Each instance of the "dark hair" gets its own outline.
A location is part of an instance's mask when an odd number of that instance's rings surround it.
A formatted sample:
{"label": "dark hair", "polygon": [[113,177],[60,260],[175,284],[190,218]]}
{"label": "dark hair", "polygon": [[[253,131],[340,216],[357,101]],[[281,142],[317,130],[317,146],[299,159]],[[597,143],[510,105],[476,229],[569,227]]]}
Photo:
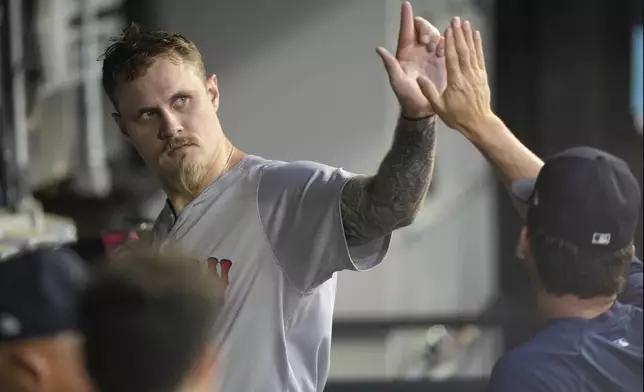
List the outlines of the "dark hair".
{"label": "dark hair", "polygon": [[102,86],[109,97],[114,103],[114,92],[119,81],[131,81],[143,74],[158,58],[163,57],[177,62],[186,61],[193,63],[205,79],[205,67],[200,53],[195,44],[183,36],[178,34],[162,30],[147,29],[134,23],[122,30],[121,35],[112,39],[110,44],[101,57],[103,61],[102,70]]}
{"label": "dark hair", "polygon": [[620,294],[625,282],[625,275],[634,256],[634,246],[630,244],[616,252],[599,253],[580,249],[575,245],[560,238],[550,236],[539,229],[534,232],[529,232],[530,246],[538,276],[543,289],[550,294],[559,296],[566,295],[574,295],[583,299]]}
{"label": "dark hair", "polygon": [[85,336],[85,353],[88,372],[101,392],[173,392],[184,380],[191,366],[213,342],[215,321],[223,301],[223,290],[199,263],[189,258],[138,253],[122,257],[106,268],[88,288],[82,297],[79,324]]}

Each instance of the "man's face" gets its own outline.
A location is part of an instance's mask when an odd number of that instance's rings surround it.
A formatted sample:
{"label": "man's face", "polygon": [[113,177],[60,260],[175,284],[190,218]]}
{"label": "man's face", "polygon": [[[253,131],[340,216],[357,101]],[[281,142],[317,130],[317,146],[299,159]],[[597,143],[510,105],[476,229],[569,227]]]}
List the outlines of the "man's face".
{"label": "man's face", "polygon": [[0,390],[4,392],[92,392],[93,388],[90,380],[85,370],[82,347],[82,339],[74,334],[64,334],[53,338],[8,344],[1,348],[0,359]]}
{"label": "man's face", "polygon": [[55,359],[52,361],[53,373],[56,377],[57,388],[55,392],[71,391],[86,392],[93,392],[90,379],[86,372],[83,350],[83,339],[77,336],[69,337],[69,342],[61,342],[60,347],[56,350]]}
{"label": "man's face", "polygon": [[537,274],[536,267],[534,263],[534,259],[531,252],[529,236],[527,227],[523,227],[520,233],[515,252],[516,257],[520,259],[523,263],[526,269],[527,269],[527,273],[531,283],[536,288],[538,287]]}
{"label": "man's face", "polygon": [[154,171],[169,185],[191,190],[199,186],[203,177],[216,157],[221,135],[218,126],[217,110],[219,93],[214,75],[205,80],[194,64],[159,57],[144,74],[132,80],[119,83],[114,94],[114,99],[118,114],[114,115],[121,130],[128,138],[146,163],[148,167]]}

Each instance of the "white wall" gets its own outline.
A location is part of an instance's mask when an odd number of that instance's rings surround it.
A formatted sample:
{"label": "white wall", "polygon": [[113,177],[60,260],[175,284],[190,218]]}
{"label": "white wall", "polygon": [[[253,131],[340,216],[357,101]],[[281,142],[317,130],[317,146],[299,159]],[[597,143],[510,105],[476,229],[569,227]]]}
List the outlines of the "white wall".
{"label": "white wall", "polygon": [[[221,117],[225,131],[241,150],[271,158],[287,160],[303,159],[319,161],[352,171],[369,173],[375,171],[390,144],[398,110],[380,61],[374,50],[377,45],[384,45],[393,50],[397,36],[400,1],[328,0],[320,2],[284,1],[278,2],[241,0],[226,2],[157,0],[154,15],[159,27],[175,30],[194,40],[200,48],[210,71],[218,75],[221,91]],[[341,273],[339,282],[336,318],[350,318],[365,316],[420,315],[471,312],[483,309],[495,292],[495,192],[490,171],[478,152],[459,135],[441,125],[436,172],[437,190],[414,225],[397,233],[385,264],[368,273]],[[439,28],[444,28],[451,14],[470,12],[469,1],[434,0],[430,2],[415,1],[418,10],[438,21]],[[336,349],[346,353],[333,358],[336,369],[346,368],[354,360],[348,352],[374,353],[379,349],[367,344],[362,350]],[[476,14],[469,13],[473,21],[477,24]]]}

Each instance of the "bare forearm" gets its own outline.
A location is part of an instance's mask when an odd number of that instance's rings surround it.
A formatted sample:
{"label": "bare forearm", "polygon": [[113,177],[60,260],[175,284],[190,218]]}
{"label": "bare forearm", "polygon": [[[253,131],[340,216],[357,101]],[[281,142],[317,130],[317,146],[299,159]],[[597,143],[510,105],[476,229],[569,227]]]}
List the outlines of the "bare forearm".
{"label": "bare forearm", "polygon": [[409,225],[417,215],[430,184],[434,163],[436,142],[435,127],[435,117],[416,121],[401,118],[397,126],[392,147],[383,160],[376,175],[371,177],[357,177],[349,181],[343,190],[342,199],[342,216],[345,234],[349,243],[363,243],[383,237],[398,228]]}
{"label": "bare forearm", "polygon": [[[466,137],[477,147],[494,168],[507,189],[516,180],[531,178],[536,178],[543,165],[543,161],[519,141],[498,117],[494,117],[477,125],[475,129],[470,129],[463,132]],[[525,218],[525,207],[517,203],[513,200],[521,216]]]}

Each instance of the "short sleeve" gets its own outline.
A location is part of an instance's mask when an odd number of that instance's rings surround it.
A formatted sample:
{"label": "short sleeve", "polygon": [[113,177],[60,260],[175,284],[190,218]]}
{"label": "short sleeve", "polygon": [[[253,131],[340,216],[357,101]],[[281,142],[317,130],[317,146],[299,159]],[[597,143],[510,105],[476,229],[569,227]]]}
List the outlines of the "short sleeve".
{"label": "short sleeve", "polygon": [[258,205],[260,218],[266,235],[278,262],[292,283],[300,290],[304,292],[308,291],[332,277],[333,273],[342,270],[364,271],[374,267],[382,261],[389,247],[390,235],[360,246],[349,246],[345,238],[341,214],[341,194],[344,186],[353,175],[344,170],[313,162],[295,162],[291,163],[277,162],[263,168],[258,190]]}

